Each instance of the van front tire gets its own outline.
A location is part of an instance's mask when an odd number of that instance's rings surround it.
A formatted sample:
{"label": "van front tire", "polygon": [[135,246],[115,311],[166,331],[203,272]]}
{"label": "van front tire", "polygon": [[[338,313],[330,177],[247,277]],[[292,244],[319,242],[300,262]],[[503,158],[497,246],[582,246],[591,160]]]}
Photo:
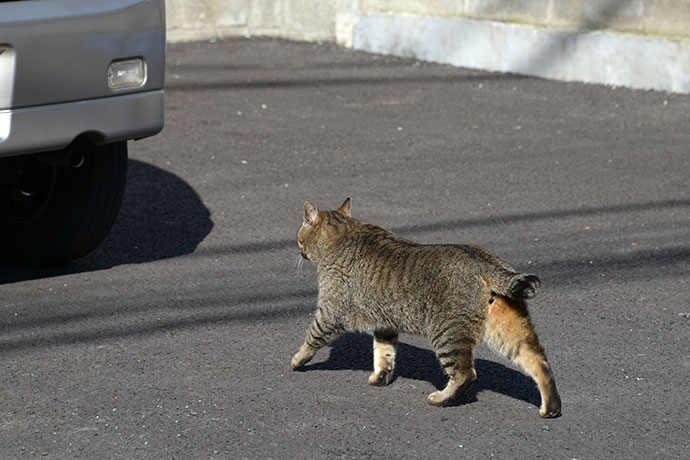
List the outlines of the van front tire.
{"label": "van front tire", "polygon": [[[127,168],[127,148],[126,141],[102,145],[96,145],[86,142],[76,143],[69,147],[70,155],[65,155],[65,151],[36,155],[27,155],[0,159],[0,261],[21,266],[42,267],[63,265],[84,256],[95,249],[105,238],[114,223],[120,208],[124,192]],[[84,160],[65,165],[65,158],[76,158]]]}

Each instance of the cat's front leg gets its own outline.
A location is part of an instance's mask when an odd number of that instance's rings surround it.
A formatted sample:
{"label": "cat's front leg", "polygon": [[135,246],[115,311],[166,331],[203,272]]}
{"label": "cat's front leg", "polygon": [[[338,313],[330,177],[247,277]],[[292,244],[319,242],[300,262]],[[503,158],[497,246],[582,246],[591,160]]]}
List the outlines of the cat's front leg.
{"label": "cat's front leg", "polygon": [[294,370],[300,369],[313,358],[317,351],[330,343],[342,334],[343,330],[339,324],[331,319],[324,316],[319,309],[314,320],[311,325],[306,338],[300,349],[293,357],[291,363]]}
{"label": "cat's front leg", "polygon": [[380,331],[378,330],[374,332],[374,370],[368,380],[369,384],[377,386],[383,386],[387,385],[392,381],[395,364],[395,359],[398,341],[398,335],[397,331]]}

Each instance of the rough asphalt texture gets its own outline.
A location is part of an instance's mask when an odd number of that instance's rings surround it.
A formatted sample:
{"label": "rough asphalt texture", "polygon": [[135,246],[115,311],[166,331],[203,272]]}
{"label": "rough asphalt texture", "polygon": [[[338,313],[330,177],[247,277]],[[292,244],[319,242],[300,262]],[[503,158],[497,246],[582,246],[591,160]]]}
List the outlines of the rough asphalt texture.
{"label": "rough asphalt texture", "polygon": [[[39,271],[0,267],[0,451],[3,459],[129,459],[534,458],[557,459],[689,458],[690,454],[690,279],[689,97],[486,73],[348,51],[331,45],[240,39],[168,46],[166,128],[160,136],[130,144],[130,171],[123,209],[108,239],[95,253],[65,269]],[[396,378],[388,388],[370,387],[366,381],[372,365],[371,337],[349,334],[320,352],[303,373],[290,371],[289,360],[304,338],[316,302],[316,273],[312,264],[296,271],[296,236],[305,199],[332,210],[348,195],[353,197],[353,215],[420,242],[473,242],[542,277],[544,288],[529,307],[551,362],[563,400],[563,417],[551,421],[538,418],[539,395],[534,382],[482,345],[477,351],[477,382],[461,406],[441,409],[427,405],[425,396],[446,382],[425,338],[402,336]]]}

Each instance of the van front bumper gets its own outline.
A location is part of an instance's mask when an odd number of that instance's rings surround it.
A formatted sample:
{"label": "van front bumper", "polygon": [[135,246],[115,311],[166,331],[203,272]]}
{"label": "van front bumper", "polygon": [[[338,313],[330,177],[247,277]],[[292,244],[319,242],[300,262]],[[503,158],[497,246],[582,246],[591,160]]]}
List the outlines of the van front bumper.
{"label": "van front bumper", "polygon": [[[18,109],[0,110],[0,157],[19,154],[62,149],[66,147],[78,136],[84,136],[97,143],[105,143],[151,136],[161,131],[164,123],[164,90],[156,90],[147,92],[136,93],[90,100]],[[88,120],[88,131],[84,131],[85,120]]]}

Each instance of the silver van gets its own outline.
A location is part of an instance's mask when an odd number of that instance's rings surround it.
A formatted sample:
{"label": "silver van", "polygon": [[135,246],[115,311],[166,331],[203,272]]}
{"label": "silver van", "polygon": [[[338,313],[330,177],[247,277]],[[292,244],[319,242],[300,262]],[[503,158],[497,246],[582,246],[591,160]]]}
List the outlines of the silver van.
{"label": "silver van", "polygon": [[163,128],[163,91],[165,60],[165,0],[0,0],[0,262],[34,266],[58,265],[82,257],[97,247],[113,225],[122,201],[127,167],[127,141],[154,135]]}

